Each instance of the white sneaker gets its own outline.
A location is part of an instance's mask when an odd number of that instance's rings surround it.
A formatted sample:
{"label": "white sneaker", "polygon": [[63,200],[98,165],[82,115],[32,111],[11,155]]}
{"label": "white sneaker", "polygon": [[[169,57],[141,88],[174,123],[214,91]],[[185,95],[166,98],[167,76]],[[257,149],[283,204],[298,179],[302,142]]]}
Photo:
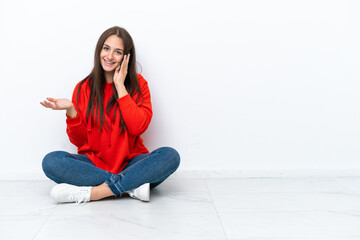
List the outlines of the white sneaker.
{"label": "white sneaker", "polygon": [[150,201],[150,183],[146,183],[136,188],[126,192],[130,195],[130,197],[141,200],[146,202]]}
{"label": "white sneaker", "polygon": [[74,202],[77,204],[81,203],[82,201],[85,205],[85,203],[90,201],[90,199],[91,191],[92,187],[81,187],[63,183],[62,184],[58,184],[52,188],[50,194],[52,198],[59,202]]}

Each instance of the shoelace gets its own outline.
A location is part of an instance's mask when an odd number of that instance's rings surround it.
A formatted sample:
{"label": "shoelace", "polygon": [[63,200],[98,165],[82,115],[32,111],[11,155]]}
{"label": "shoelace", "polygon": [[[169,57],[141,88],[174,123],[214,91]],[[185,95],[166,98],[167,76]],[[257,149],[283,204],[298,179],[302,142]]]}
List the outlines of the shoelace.
{"label": "shoelace", "polygon": [[76,192],[70,193],[69,199],[72,200],[74,200],[76,204],[78,204],[83,203],[80,205],[84,205],[87,202],[89,201],[88,197],[90,190],[86,189],[80,189],[80,190]]}

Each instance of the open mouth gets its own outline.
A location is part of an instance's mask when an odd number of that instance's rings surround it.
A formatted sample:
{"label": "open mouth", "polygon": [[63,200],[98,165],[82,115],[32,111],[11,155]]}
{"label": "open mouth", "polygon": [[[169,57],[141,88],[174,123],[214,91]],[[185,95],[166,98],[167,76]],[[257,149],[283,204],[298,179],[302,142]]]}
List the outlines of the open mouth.
{"label": "open mouth", "polygon": [[113,66],[111,65],[115,64],[115,62],[104,60],[106,59],[103,59],[106,65],[109,66]]}

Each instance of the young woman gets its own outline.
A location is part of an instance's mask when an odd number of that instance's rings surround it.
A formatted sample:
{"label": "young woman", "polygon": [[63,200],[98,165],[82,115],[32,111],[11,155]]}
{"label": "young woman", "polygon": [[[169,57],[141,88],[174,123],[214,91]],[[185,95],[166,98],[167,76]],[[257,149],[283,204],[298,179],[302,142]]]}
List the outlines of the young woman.
{"label": "young woman", "polygon": [[180,157],[175,149],[168,147],[162,147],[150,153],[144,145],[140,135],[146,131],[152,117],[152,110],[149,87],[146,80],[136,72],[136,57],[134,44],[132,38],[125,29],[115,26],[105,31],[100,37],[96,46],[93,70],[87,77],[76,85],[73,93],[72,100],[50,98],[40,103],[45,107],[55,110],[66,110],[67,133],[70,141],[78,147],[78,155],[62,151],[54,151],[45,156],[42,163],[43,170],[46,176],[58,184],[52,188],[50,195],[59,202],[71,202],[82,203],[127,193],[132,197],[144,201],[150,201],[150,189],[155,187],[165,180],[179,167]]}

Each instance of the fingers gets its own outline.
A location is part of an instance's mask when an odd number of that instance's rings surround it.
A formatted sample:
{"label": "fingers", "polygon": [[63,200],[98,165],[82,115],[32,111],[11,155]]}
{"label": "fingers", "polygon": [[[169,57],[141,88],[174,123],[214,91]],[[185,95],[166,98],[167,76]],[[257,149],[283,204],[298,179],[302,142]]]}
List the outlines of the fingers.
{"label": "fingers", "polygon": [[128,69],[128,65],[130,57],[130,54],[126,54],[128,55],[124,55],[124,56],[121,63],[118,64],[120,65],[116,67],[115,70],[113,77],[113,82],[117,84],[120,83],[122,83],[123,84],[127,74]]}
{"label": "fingers", "polygon": [[119,64],[120,69],[119,70],[120,72],[122,68],[123,70],[123,66],[126,60],[126,56],[125,54],[122,60]]}
{"label": "fingers", "polygon": [[54,103],[49,102],[45,100],[42,102],[40,102],[41,105],[47,108],[55,109],[56,107]]}
{"label": "fingers", "polygon": [[124,60],[123,60],[126,64],[127,65],[128,65],[130,57],[130,53],[124,56]]}
{"label": "fingers", "polygon": [[49,105],[49,101],[48,103],[45,99],[45,101],[39,103],[43,106],[46,107],[50,106]]}
{"label": "fingers", "polygon": [[121,65],[121,69],[126,70],[127,70],[128,65],[130,57],[130,54],[126,54],[128,55],[124,55],[124,57],[123,61]]}
{"label": "fingers", "polygon": [[57,100],[57,99],[50,97],[45,98],[49,101],[43,100],[45,101],[39,103],[42,103],[40,104],[47,108],[51,108],[53,109],[57,106],[54,104]]}
{"label": "fingers", "polygon": [[52,102],[55,102],[57,99],[51,97],[47,97],[47,101],[48,100]]}

